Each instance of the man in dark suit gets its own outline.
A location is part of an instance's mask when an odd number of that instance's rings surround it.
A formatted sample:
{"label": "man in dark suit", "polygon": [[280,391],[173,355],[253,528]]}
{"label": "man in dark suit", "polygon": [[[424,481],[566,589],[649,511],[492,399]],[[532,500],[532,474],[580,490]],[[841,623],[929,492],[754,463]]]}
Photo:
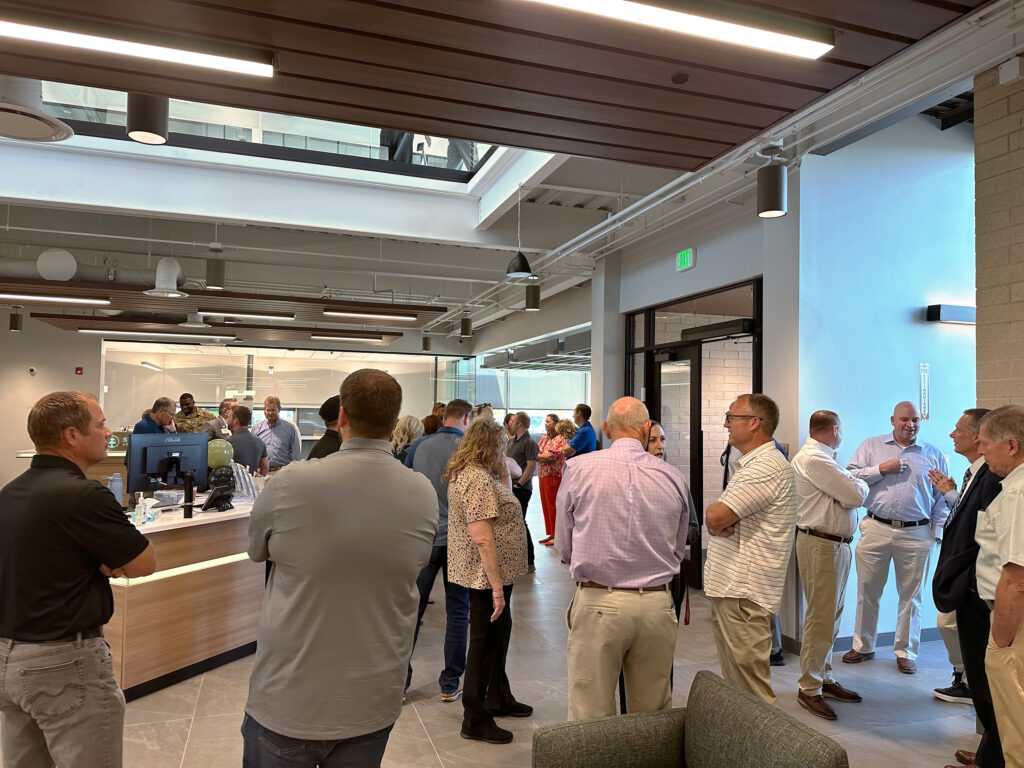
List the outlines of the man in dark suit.
{"label": "man in dark suit", "polygon": [[975,540],[975,530],[979,510],[986,508],[999,492],[1001,478],[989,469],[978,449],[978,433],[981,419],[989,410],[980,407],[964,411],[950,436],[954,441],[954,450],[971,462],[958,494],[954,480],[934,469],[928,474],[932,484],[947,497],[947,503],[955,499],[945,526],[937,568],[933,581],[933,596],[937,608],[945,613],[955,611],[957,627],[965,671],[978,719],[985,730],[976,753],[958,749],[956,757],[960,763],[988,768],[1003,768],[1004,764],[985,667],[985,656],[990,627],[990,608],[978,595],[975,577],[975,564],[979,548]]}

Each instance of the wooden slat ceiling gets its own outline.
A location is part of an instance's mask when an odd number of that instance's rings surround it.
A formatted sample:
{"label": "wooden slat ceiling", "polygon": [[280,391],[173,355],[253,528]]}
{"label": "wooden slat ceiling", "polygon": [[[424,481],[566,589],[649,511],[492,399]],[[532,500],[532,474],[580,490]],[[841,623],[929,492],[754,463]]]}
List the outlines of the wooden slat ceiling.
{"label": "wooden slat ceiling", "polygon": [[[206,0],[45,0],[0,2],[0,18],[183,44],[187,41],[239,45],[273,53],[277,72],[270,81],[5,40],[0,50],[0,73],[128,91],[148,92],[178,98],[549,151],[689,170],[696,169],[887,58],[983,4],[986,0],[738,0],[722,3],[824,25],[837,31],[836,47],[819,61],[809,61],[711,42],[517,0]],[[681,73],[688,79],[679,86],[671,78]]]}

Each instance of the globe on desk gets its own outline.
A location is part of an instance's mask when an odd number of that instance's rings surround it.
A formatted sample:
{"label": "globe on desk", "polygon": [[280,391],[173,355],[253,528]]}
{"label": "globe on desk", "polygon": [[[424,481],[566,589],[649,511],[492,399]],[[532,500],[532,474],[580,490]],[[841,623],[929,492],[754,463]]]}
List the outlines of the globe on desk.
{"label": "globe on desk", "polygon": [[208,448],[208,467],[215,469],[221,467],[226,467],[230,466],[233,460],[233,447],[227,440],[221,439],[215,439],[210,441]]}

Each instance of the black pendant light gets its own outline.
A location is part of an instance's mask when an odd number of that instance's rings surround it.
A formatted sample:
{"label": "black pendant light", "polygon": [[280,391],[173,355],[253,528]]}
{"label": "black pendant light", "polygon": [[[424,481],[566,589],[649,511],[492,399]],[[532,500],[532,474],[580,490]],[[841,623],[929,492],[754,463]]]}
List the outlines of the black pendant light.
{"label": "black pendant light", "polygon": [[432,339],[428,336],[424,335],[422,338],[422,351],[427,352],[431,351]]}
{"label": "black pendant light", "polygon": [[205,282],[207,290],[224,290],[226,266],[226,262],[213,258],[206,260],[206,277]]}
{"label": "black pendant light", "polygon": [[522,252],[521,247],[521,184],[517,189],[517,252],[507,266],[506,271],[507,277],[514,278],[523,278],[530,277],[534,274],[526,257]]}
{"label": "black pendant light", "polygon": [[525,289],[525,311],[540,311],[540,285],[536,282],[530,282]]}
{"label": "black pendant light", "polygon": [[9,332],[22,332],[23,326],[23,316],[20,311],[21,307],[13,307],[13,310],[10,315],[9,320]]}
{"label": "black pendant light", "polygon": [[787,169],[785,165],[777,162],[778,156],[783,149],[775,144],[762,149],[760,153],[770,158],[769,164],[759,168],[757,176],[757,215],[762,218],[777,218],[787,214]]}
{"label": "black pendant light", "polygon": [[156,96],[150,94],[128,93],[127,122],[127,135],[136,142],[152,145],[160,145],[166,143],[168,135],[168,123],[169,101],[168,97]]}
{"label": "black pendant light", "polygon": [[459,337],[468,338],[472,336],[472,320],[467,313],[461,320]]}

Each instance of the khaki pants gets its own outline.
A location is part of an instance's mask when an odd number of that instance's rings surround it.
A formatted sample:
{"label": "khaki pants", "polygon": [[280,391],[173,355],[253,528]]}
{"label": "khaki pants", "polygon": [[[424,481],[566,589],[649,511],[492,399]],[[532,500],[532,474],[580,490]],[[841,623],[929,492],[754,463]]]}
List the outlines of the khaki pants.
{"label": "khaki pants", "polygon": [[643,592],[577,587],[567,614],[569,633],[567,649],[568,681],[568,720],[575,720],[616,715],[615,690],[620,670],[624,676],[628,711],[632,713],[651,712],[671,708],[670,676],[678,624],[669,590]]}
{"label": "khaki pants", "polygon": [[770,704],[776,704],[776,699],[770,683],[770,655],[772,643],[769,612],[752,601],[741,598],[718,598],[711,599],[712,619],[715,641],[723,677]]}
{"label": "khaki pants", "polygon": [[1008,768],[1024,768],[1024,622],[1022,622],[1011,645],[1005,648],[997,647],[990,636],[986,651],[985,666],[995,711],[997,729]]}
{"label": "khaki pants", "polygon": [[946,648],[949,661],[955,672],[961,673],[965,672],[958,634],[956,612],[938,612],[937,617],[937,627]]}
{"label": "khaki pants", "polygon": [[820,695],[822,682],[835,683],[831,663],[832,649],[839,631],[845,601],[845,590],[852,558],[850,545],[799,532],[796,536],[796,548],[800,577],[806,604],[800,658],[801,676],[798,682],[799,689],[808,696]]}

